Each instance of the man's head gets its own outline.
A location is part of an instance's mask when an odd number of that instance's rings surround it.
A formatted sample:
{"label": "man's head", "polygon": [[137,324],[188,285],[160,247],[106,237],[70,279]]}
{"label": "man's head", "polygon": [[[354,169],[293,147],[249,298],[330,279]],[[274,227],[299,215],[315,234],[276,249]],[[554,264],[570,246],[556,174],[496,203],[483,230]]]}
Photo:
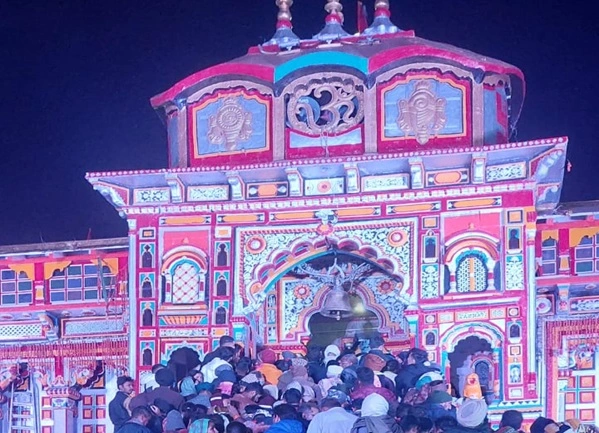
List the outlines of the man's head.
{"label": "man's head", "polygon": [[419,428],[419,425],[418,420],[415,416],[411,415],[408,415],[403,418],[399,424],[401,428],[401,430],[405,433],[417,433]]}
{"label": "man's head", "polygon": [[262,385],[258,382],[252,382],[254,383],[247,384],[243,392],[243,395],[248,398],[255,402],[263,395],[263,389]]}
{"label": "man's head", "polygon": [[407,364],[421,364],[427,361],[428,360],[428,356],[427,352],[421,349],[415,348],[414,348],[409,351],[407,360]]}
{"label": "man's head", "polygon": [[123,392],[128,395],[129,395],[133,392],[134,388],[134,379],[128,376],[121,376],[117,378],[117,386],[119,390],[119,391]]}
{"label": "man's head", "polygon": [[152,413],[151,412],[147,407],[143,406],[139,406],[132,410],[131,419],[136,421],[143,425],[146,426],[152,417]]}
{"label": "man's head", "polygon": [[361,367],[356,370],[357,378],[359,384],[364,385],[373,385],[374,383],[374,371],[369,368],[365,367]]}
{"label": "man's head", "polygon": [[219,340],[219,347],[228,347],[233,348],[235,347],[235,343],[234,339],[230,336],[226,335],[222,336],[221,336]]}
{"label": "man's head", "polygon": [[289,404],[280,404],[273,409],[274,417],[274,422],[277,423],[283,420],[297,420],[297,412],[295,408]]}
{"label": "man's head", "polygon": [[370,345],[371,349],[377,349],[382,350],[385,343],[384,339],[381,335],[377,333],[377,334],[373,336],[370,340]]}
{"label": "man's head", "polygon": [[450,430],[454,429],[459,426],[458,425],[457,420],[452,416],[445,416],[439,418],[435,420],[435,432],[438,433],[442,433],[446,431],[446,430]]}
{"label": "man's head", "polygon": [[151,370],[152,372],[152,374],[156,374],[157,371],[161,369],[166,368],[163,364],[157,364],[153,365]]}
{"label": "man's head", "polygon": [[321,411],[324,412],[336,407],[341,407],[341,403],[337,399],[333,398],[326,398],[321,401],[320,408]]}
{"label": "man's head", "polygon": [[319,412],[318,405],[317,407],[316,403],[311,402],[307,402],[309,403],[304,403],[300,406],[299,411],[299,412],[304,420],[311,421]]}
{"label": "man's head", "polygon": [[500,427],[512,427],[513,429],[518,430],[521,428],[523,420],[523,415],[519,411],[515,410],[508,410],[503,413],[500,423]]}
{"label": "man's head", "polygon": [[351,354],[347,354],[342,356],[339,360],[339,365],[345,369],[353,365],[357,365],[358,363],[358,359],[355,355]]}
{"label": "man's head", "polygon": [[235,352],[234,348],[227,346],[225,346],[220,348],[218,354],[218,358],[219,358],[227,362],[232,360],[235,354]]}
{"label": "man's head", "polygon": [[282,397],[282,400],[289,405],[298,406],[302,400],[302,392],[294,388],[292,388],[285,391]]}

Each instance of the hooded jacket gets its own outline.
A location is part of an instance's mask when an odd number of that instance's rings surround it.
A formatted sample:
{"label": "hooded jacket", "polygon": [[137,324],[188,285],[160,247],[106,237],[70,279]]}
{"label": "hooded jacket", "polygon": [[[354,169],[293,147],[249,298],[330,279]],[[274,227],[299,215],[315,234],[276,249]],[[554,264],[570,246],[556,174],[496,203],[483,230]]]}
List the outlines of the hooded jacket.
{"label": "hooded jacket", "polygon": [[411,364],[406,366],[400,370],[395,379],[396,396],[403,398],[409,389],[414,387],[422,375],[431,371],[436,371],[436,369],[425,365],[422,363],[417,364]]}

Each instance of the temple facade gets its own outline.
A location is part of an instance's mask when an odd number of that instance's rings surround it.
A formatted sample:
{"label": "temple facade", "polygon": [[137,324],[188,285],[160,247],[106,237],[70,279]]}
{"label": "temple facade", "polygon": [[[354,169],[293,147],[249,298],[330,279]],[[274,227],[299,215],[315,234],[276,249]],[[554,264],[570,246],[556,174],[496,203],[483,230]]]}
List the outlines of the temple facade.
{"label": "temple facade", "polygon": [[165,363],[180,377],[217,344],[220,336],[230,334],[252,354],[258,345],[303,353],[307,344],[349,343],[358,340],[365,351],[374,332],[382,333],[391,351],[416,346],[426,349],[459,394],[467,374],[477,372],[494,418],[507,408],[522,410],[529,421],[544,413],[559,419],[575,418],[598,424],[599,370],[596,356],[599,302],[599,224],[594,217],[599,208],[591,204],[559,205],[568,141],[565,137],[510,141],[523,105],[525,83],[522,72],[512,65],[444,44],[424,40],[391,24],[387,2],[378,2],[373,25],[357,36],[344,33],[338,2],[330,2],[325,29],[311,40],[300,40],[292,31],[287,1],[282,4],[275,37],[242,57],[193,74],[150,101],[167,125],[169,165],[167,169],[88,173],[87,179],[128,221],[129,233],[123,239],[1,248],[0,352],[4,374],[4,421],[10,433],[16,398],[35,400],[37,413],[26,422],[38,422],[42,433],[73,431],[88,433],[111,432],[105,409],[117,374],[127,372],[139,379],[157,363]]}

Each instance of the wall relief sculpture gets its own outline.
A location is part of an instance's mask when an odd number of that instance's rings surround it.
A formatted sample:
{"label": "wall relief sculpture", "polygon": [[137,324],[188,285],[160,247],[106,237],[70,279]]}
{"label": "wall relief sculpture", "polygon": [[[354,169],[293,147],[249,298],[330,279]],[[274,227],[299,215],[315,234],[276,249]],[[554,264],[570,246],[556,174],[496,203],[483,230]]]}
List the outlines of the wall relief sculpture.
{"label": "wall relief sculpture", "polygon": [[417,83],[409,99],[398,101],[399,111],[398,126],[408,134],[413,134],[419,144],[424,145],[443,128],[446,122],[446,99],[437,97],[433,90],[431,82],[422,80]]}

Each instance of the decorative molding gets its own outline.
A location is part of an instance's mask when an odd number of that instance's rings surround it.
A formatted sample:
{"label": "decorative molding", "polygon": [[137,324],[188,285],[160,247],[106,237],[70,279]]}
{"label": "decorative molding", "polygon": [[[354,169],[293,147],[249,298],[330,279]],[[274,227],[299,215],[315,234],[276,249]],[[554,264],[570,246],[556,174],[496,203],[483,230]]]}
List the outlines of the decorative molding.
{"label": "decorative molding", "polygon": [[230,187],[227,185],[220,185],[216,186],[189,186],[187,190],[187,200],[191,202],[220,201],[229,200],[229,191]]}
{"label": "decorative molding", "polygon": [[142,188],[134,190],[134,204],[145,204],[164,203],[168,203],[170,199],[170,188],[166,187],[167,188]]}

